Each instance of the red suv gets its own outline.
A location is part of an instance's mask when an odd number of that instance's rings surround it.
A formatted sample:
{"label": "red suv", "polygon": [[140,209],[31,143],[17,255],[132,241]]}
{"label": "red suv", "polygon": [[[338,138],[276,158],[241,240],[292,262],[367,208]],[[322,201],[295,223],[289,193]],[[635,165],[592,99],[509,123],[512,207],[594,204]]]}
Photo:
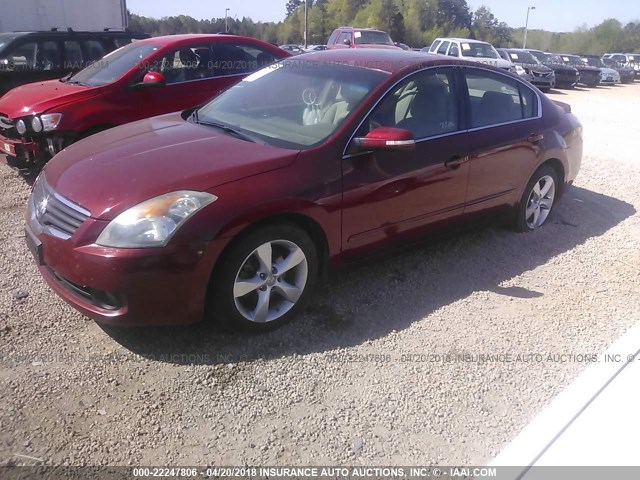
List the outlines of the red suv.
{"label": "red suv", "polygon": [[362,48],[377,48],[397,50],[403,49],[395,45],[388,33],[382,31],[369,28],[356,28],[348,26],[343,26],[335,29],[331,35],[327,43],[327,49]]}
{"label": "red suv", "polygon": [[71,143],[105,129],[144,118],[197,106],[224,90],[251,72],[290,55],[271,44],[250,38],[230,35],[177,35],[145,39],[120,48],[75,74],[61,79],[29,84],[15,88],[0,99],[0,153],[6,154],[8,163],[17,168],[38,167]]}

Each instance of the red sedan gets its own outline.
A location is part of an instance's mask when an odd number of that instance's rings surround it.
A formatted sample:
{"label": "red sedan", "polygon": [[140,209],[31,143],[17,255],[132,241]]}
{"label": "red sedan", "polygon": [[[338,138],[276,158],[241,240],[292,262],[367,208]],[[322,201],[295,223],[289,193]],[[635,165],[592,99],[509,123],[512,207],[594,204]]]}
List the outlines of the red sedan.
{"label": "red sedan", "polygon": [[577,176],[582,156],[582,127],[567,105],[558,105],[520,78],[498,69],[425,53],[373,50],[330,51],[301,55],[256,72],[196,111],[156,117],[106,131],[61,152],[44,168],[29,199],[26,238],[44,278],[61,297],[88,316],[110,325],[185,324],[210,316],[228,325],[258,330],[277,326],[300,311],[311,294],[317,278],[329,269],[385,249],[440,234],[483,214],[509,222],[520,231],[536,230],[546,222],[563,189]]}
{"label": "red sedan", "polygon": [[5,154],[10,165],[19,168],[38,167],[71,143],[111,127],[165,113],[178,111],[204,103],[248,74],[290,55],[270,44],[251,38],[229,35],[174,35],[137,41],[112,52],[78,73],[56,80],[34,83],[15,88],[0,99],[0,152]]}

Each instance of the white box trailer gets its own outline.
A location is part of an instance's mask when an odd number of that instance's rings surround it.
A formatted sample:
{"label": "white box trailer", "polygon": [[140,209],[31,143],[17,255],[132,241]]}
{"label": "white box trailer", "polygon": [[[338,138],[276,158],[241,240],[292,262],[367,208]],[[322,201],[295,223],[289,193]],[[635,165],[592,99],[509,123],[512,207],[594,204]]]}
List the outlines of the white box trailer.
{"label": "white box trailer", "polygon": [[77,31],[100,31],[105,29],[124,30],[128,24],[126,0],[0,0],[0,32],[23,31],[44,31],[56,28],[62,30],[70,28]]}

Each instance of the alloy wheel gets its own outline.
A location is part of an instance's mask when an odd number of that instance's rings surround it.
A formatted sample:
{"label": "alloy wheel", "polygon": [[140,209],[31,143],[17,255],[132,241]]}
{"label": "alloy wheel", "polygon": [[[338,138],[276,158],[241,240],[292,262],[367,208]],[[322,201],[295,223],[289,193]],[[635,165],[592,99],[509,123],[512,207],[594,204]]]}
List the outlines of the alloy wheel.
{"label": "alloy wheel", "polygon": [[525,212],[525,219],[527,226],[531,229],[535,229],[543,225],[547,218],[552,208],[555,197],[556,188],[554,179],[549,175],[544,175],[534,185],[529,196]]}
{"label": "alloy wheel", "polygon": [[304,252],[297,244],[287,240],[274,240],[262,244],[251,253],[243,262],[236,275],[233,287],[234,303],[239,313],[246,319],[255,323],[268,323],[280,318],[293,308],[303,294],[308,279],[309,269],[308,262]]}

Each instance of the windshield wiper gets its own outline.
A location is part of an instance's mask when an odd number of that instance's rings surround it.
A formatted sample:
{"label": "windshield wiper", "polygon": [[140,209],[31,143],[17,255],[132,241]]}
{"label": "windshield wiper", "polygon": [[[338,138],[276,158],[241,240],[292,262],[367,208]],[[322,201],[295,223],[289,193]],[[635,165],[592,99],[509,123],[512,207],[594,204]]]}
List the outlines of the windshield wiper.
{"label": "windshield wiper", "polygon": [[209,126],[220,129],[224,132],[235,136],[240,139],[254,143],[260,143],[264,144],[264,142],[260,141],[255,137],[251,136],[236,129],[228,125],[218,123],[209,121],[197,121],[198,124]]}
{"label": "windshield wiper", "polygon": [[60,82],[65,83],[75,74],[72,72],[71,72],[59,80]]}

